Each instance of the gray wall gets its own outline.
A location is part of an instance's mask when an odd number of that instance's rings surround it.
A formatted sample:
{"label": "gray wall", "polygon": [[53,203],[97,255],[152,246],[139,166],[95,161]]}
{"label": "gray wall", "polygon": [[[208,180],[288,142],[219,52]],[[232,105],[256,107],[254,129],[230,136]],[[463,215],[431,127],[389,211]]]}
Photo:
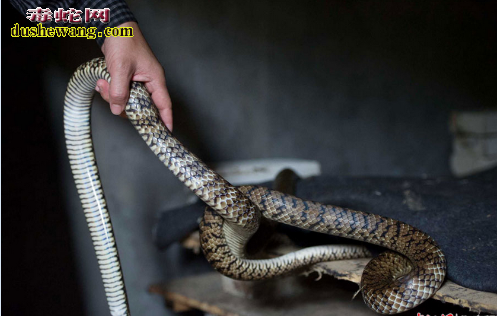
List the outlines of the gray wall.
{"label": "gray wall", "polygon": [[[347,176],[368,175],[405,176],[449,175],[448,158],[450,150],[448,115],[451,109],[470,109],[495,106],[495,14],[487,2],[465,3],[398,2],[270,1],[128,1],[147,39],[165,69],[175,113],[175,135],[206,161],[219,161],[262,158],[298,158],[319,160],[324,174]],[[157,212],[183,205],[187,196],[185,189],[157,160],[126,121],[111,115],[106,104],[99,100],[95,102],[93,122],[97,156],[122,260],[132,313],[136,315],[166,315],[161,298],[147,294],[146,289],[151,283],[205,270],[199,261],[176,247],[165,253],[158,252],[152,244],[152,229]],[[90,240],[66,159],[62,167],[67,209],[70,215],[79,271],[89,315],[107,315],[107,309]],[[96,56],[97,50],[68,46],[46,70],[44,83],[51,100],[51,115],[60,146],[60,157],[65,157],[62,135],[61,107],[66,83],[74,66]]]}

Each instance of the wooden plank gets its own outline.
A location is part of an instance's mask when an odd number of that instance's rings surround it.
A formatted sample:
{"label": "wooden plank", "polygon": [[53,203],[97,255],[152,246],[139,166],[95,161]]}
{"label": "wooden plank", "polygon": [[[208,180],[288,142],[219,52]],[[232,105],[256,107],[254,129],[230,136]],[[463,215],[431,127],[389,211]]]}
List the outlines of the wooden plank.
{"label": "wooden plank", "polygon": [[483,312],[493,314],[497,314],[497,294],[473,290],[458,285],[450,281],[446,281],[440,290],[435,294],[433,298],[444,302],[466,307],[473,311],[480,313]]}
{"label": "wooden plank", "polygon": [[[459,306],[467,308],[471,311],[482,312],[493,314],[497,314],[497,294],[479,291],[466,288],[447,280],[432,298],[445,303],[450,303]],[[353,260],[343,260],[331,262],[327,262],[316,264],[308,269],[304,274],[309,274],[316,271],[318,278],[323,274],[330,275],[340,280],[345,280],[360,284],[362,272],[367,263],[371,259],[355,259]],[[189,241],[184,245],[198,253],[200,248],[199,237],[198,233],[193,233],[187,240]],[[288,245],[275,249],[271,249],[270,253],[275,256],[290,252],[299,249]]]}
{"label": "wooden plank", "polygon": [[[447,280],[432,298],[439,301],[456,305],[467,308],[472,311],[489,313],[493,314],[497,314],[497,294],[479,291],[466,288]],[[356,259],[354,260],[348,260],[320,263],[311,268],[309,273],[313,271],[334,276],[336,278],[353,282],[359,285],[360,283],[362,272],[369,259]]]}
{"label": "wooden plank", "polygon": [[328,282],[317,282],[313,279],[295,276],[265,281],[254,282],[256,297],[251,299],[234,296],[224,291],[222,287],[221,276],[216,272],[175,280],[165,285],[155,285],[150,287],[150,292],[162,295],[169,303],[178,302],[214,315],[264,316],[323,316],[333,314],[342,315],[373,316],[377,314],[368,308],[360,298],[351,299],[356,288],[351,284],[328,277],[332,283],[340,283],[340,285],[332,284]]}

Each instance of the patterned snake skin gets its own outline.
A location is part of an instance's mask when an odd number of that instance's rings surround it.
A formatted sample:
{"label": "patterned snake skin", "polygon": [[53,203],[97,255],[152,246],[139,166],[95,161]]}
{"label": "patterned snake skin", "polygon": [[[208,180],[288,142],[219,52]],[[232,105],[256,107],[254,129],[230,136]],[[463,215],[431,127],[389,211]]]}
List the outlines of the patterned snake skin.
{"label": "patterned snake skin", "polygon": [[[341,259],[365,257],[371,255],[365,248],[358,246],[323,246],[311,247],[276,258],[268,259],[248,259],[245,254],[245,245],[258,228],[262,216],[272,220],[310,230],[355,239],[388,248],[396,252],[386,252],[370,261],[363,272],[361,290],[366,304],[378,313],[392,314],[402,312],[414,307],[431,297],[442,285],[446,271],[446,260],[441,250],[430,236],[407,224],[380,216],[304,200],[262,187],[248,186],[238,188],[234,187],[208,167],[173,137],[159,118],[157,110],[143,84],[133,82],[125,114],[154,153],[173,173],[182,182],[209,206],[201,224],[201,243],[205,256],[218,271],[233,278],[247,280],[260,280],[282,275],[317,262]],[[79,66],[70,81],[65,98],[64,121],[66,140],[71,167],[90,231],[101,272],[109,306],[112,315],[130,315],[117,249],[93,151],[90,127],[90,109],[96,81],[102,78],[110,81],[104,59],[98,58]]]}

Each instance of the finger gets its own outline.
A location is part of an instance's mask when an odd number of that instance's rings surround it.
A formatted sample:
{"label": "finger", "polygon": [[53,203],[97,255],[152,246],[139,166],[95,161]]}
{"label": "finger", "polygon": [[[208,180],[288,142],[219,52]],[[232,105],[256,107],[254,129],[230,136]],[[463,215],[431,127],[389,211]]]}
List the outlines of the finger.
{"label": "finger", "polygon": [[110,96],[110,107],[113,114],[118,115],[123,111],[126,104],[129,98],[129,91],[130,83],[132,75],[132,71],[129,65],[119,65],[117,69],[113,69],[110,73],[112,79],[110,83],[109,98]]}
{"label": "finger", "polygon": [[173,118],[172,103],[167,89],[164,81],[158,83],[150,83],[146,84],[147,89],[151,94],[152,99],[159,111],[162,120],[168,129],[172,132],[173,128]]}
{"label": "finger", "polygon": [[101,79],[97,81],[97,86],[96,84],[95,90],[100,93],[101,97],[107,102],[109,103],[110,98],[109,97],[109,84],[106,80],[102,79]]}

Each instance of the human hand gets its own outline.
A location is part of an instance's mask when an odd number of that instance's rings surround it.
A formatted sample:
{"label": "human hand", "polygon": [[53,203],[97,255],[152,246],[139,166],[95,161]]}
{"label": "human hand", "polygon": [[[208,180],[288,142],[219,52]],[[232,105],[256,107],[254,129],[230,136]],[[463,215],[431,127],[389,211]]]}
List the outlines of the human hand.
{"label": "human hand", "polygon": [[121,115],[129,98],[130,81],[136,81],[143,82],[150,93],[153,101],[159,110],[161,118],[171,132],[173,127],[172,104],[166,86],[164,71],[162,67],[148,45],[141,32],[136,22],[125,22],[118,27],[133,27],[133,37],[107,37],[104,42],[101,48],[106,60],[107,68],[111,76],[111,84],[103,79],[98,80],[95,90],[100,93],[103,99],[110,103],[111,112],[116,115]]}

